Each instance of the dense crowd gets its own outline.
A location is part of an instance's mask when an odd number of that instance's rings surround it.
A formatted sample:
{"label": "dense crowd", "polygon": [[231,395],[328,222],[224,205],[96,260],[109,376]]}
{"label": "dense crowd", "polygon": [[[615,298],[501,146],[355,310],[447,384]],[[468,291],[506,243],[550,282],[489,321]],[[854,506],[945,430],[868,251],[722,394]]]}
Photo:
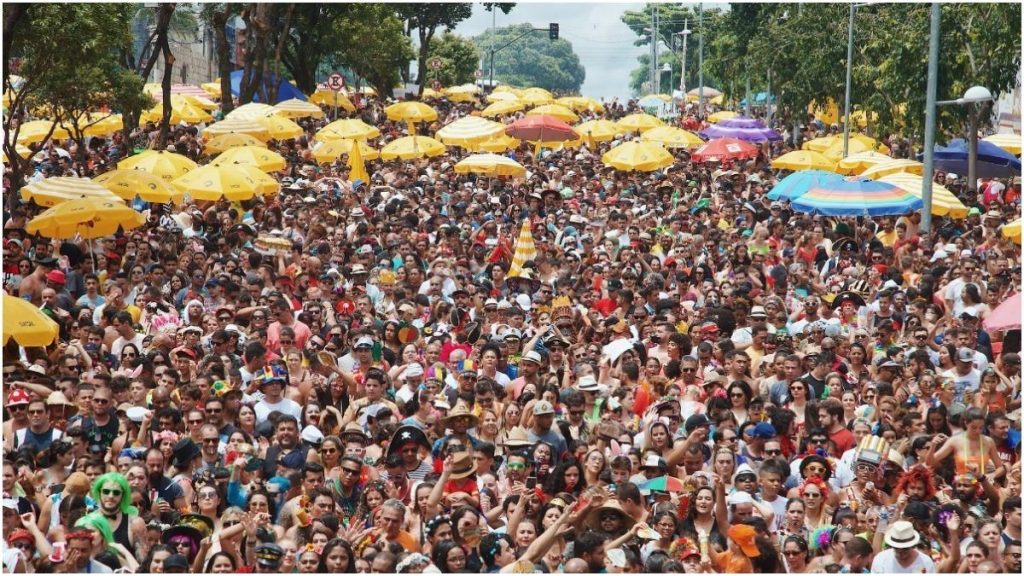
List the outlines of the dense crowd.
{"label": "dense crowd", "polygon": [[[288,160],[280,194],[250,201],[146,205],[147,226],[94,241],[55,241],[26,234],[24,226],[42,208],[10,199],[4,213],[4,286],[60,323],[60,341],[47,348],[4,348],[3,566],[11,572],[471,572],[820,573],[1021,572],[1020,332],[988,333],[981,322],[1022,283],[1020,251],[999,229],[1020,214],[1020,179],[985,179],[973,193],[962,175],[935,174],[972,209],[967,219],[936,218],[931,233],[920,232],[920,213],[878,218],[829,218],[804,214],[765,196],[781,176],[768,162],[806,140],[839,130],[809,118],[779,118],[784,137],[748,162],[695,163],[680,149],[672,166],[652,173],[620,172],[602,165],[600,154],[631,135],[601,145],[536,152],[528,142],[509,154],[529,169],[525,178],[484,178],[452,170],[465,151],[454,147],[435,159],[366,162],[371,180],[351,179],[343,160],[319,166],[312,155],[313,135],[327,120],[302,120],[305,136],[269,144]],[[37,152],[30,181],[57,175],[97,176],[139,148],[155,147],[157,129],[150,125],[86,144],[49,143]],[[173,126],[169,149],[205,164],[202,126]],[[373,145],[404,135],[406,125],[386,120],[381,100],[369,99],[357,115],[383,132]],[[523,219],[528,218],[537,254],[516,277],[507,277]],[[474,105],[440,102],[438,122],[417,127],[425,135],[469,112]],[[610,103],[601,117],[614,120],[637,109],[630,103]],[[885,137],[896,157],[913,154],[909,141]],[[698,128],[703,123],[691,105],[675,123]],[[5,174],[5,199],[16,194]]]}

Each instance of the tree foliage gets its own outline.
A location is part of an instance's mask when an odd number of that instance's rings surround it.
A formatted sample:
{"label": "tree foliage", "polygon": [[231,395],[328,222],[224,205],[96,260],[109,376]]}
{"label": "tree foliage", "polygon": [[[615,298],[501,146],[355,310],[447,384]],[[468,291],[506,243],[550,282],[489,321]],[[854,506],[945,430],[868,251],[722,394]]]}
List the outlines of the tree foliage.
{"label": "tree foliage", "polygon": [[474,74],[480,63],[480,52],[472,40],[447,32],[439,37],[435,37],[431,42],[428,52],[428,62],[435,57],[442,61],[442,68],[436,71],[430,70],[427,75],[433,79],[437,79],[445,86],[453,86],[474,82]]}
{"label": "tree foliage", "polygon": [[416,29],[418,36],[417,81],[420,86],[419,91],[421,96],[425,84],[428,54],[431,41],[438,30],[443,29],[450,31],[461,22],[469,18],[472,14],[472,3],[434,3],[423,2],[419,3],[394,4],[398,16],[405,19],[410,31]]}
{"label": "tree foliage", "polygon": [[[569,41],[562,39],[551,41],[544,32],[530,32],[508,47],[495,53],[494,60],[494,80],[518,86],[536,86],[550,90],[568,93],[578,92],[585,79],[585,70]],[[500,48],[533,28],[529,23],[488,31],[474,38],[474,42],[480,51],[486,53],[490,45]],[[486,77],[489,73],[489,60],[485,60],[484,73]]]}
{"label": "tree foliage", "polygon": [[339,33],[346,41],[341,45],[338,55],[340,62],[359,77],[364,79],[382,96],[389,95],[399,80],[399,71],[415,54],[410,41],[404,34],[402,23],[388,5],[380,4],[359,4],[354,13],[338,22]]}

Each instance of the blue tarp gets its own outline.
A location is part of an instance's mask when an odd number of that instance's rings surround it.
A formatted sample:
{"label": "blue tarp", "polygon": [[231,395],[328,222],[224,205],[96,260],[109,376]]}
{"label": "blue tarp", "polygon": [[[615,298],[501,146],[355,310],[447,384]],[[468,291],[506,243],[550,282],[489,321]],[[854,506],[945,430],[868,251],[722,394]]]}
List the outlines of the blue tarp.
{"label": "blue tarp", "polygon": [[[268,94],[275,81],[278,82],[277,98],[272,104],[295,98],[306,101],[307,97],[294,85],[283,78],[279,78],[269,72],[264,79],[264,83],[267,89]],[[240,92],[240,85],[244,70],[238,70],[231,73],[231,87],[232,95],[238,96]],[[262,97],[263,89],[257,89],[252,101],[255,102],[263,102]]]}
{"label": "blue tarp", "polygon": [[[990,142],[978,141],[976,171],[978,178],[1012,177],[1021,174],[1021,160]],[[946,146],[936,146],[934,152],[934,160],[936,168],[946,172],[952,172],[965,177],[968,173],[969,143],[964,139],[955,139]],[[923,160],[923,154],[919,154],[918,158]]]}

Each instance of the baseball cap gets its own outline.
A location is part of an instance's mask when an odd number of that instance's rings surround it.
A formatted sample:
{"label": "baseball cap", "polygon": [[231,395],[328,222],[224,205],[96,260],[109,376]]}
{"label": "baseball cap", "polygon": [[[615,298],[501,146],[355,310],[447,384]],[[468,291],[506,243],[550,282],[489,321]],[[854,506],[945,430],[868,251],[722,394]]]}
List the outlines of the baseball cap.
{"label": "baseball cap", "polygon": [[775,437],[777,433],[773,425],[766,422],[761,422],[754,427],[753,434],[754,438],[760,438],[767,439]]}
{"label": "baseball cap", "polygon": [[533,407],[533,412],[534,416],[537,416],[550,414],[554,414],[554,409],[551,403],[545,400],[539,400]]}
{"label": "baseball cap", "polygon": [[968,348],[960,348],[957,352],[957,360],[961,362],[973,362],[975,357],[974,351]]}
{"label": "baseball cap", "polygon": [[354,348],[373,348],[374,342],[372,338],[368,336],[361,336],[356,342]]}
{"label": "baseball cap", "polygon": [[423,367],[418,363],[411,363],[406,369],[404,373],[404,378],[409,378],[422,376],[424,373]]}
{"label": "baseball cap", "polygon": [[688,434],[692,432],[696,429],[703,426],[709,426],[710,422],[707,416],[703,414],[694,414],[686,419],[684,427]]}

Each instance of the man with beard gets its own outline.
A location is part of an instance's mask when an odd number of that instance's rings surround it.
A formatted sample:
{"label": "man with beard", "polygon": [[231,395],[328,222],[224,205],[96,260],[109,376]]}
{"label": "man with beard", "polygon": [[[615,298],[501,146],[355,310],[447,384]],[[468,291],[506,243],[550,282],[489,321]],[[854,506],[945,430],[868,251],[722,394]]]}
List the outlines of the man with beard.
{"label": "man with beard", "polygon": [[110,525],[113,533],[113,540],[128,550],[134,551],[137,557],[144,558],[148,553],[148,544],[146,536],[146,525],[144,520],[139,516],[138,511],[131,503],[131,489],[126,478],[119,473],[111,472],[98,477],[92,485],[91,494],[94,500],[99,503],[99,509]]}
{"label": "man with beard", "polygon": [[153,503],[153,514],[162,514],[183,508],[187,505],[182,488],[164,475],[165,465],[165,456],[159,448],[153,447],[146,452],[145,463],[148,476],[148,486],[150,493],[150,499]]}

